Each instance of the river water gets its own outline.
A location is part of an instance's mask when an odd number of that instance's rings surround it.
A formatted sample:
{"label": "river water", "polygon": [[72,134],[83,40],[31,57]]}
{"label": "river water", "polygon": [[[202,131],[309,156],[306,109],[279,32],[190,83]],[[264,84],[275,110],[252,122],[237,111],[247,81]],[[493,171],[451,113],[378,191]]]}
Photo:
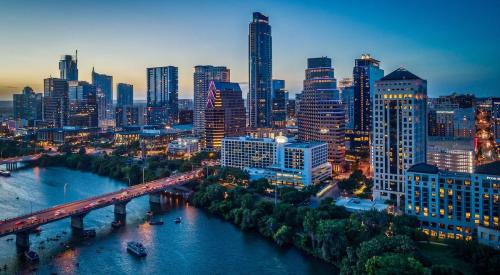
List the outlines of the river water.
{"label": "river water", "polygon": [[[0,237],[0,267],[7,265],[7,271],[0,271],[0,274],[22,273],[51,274],[205,274],[329,274],[336,273],[332,266],[304,254],[293,248],[286,249],[277,247],[273,242],[263,238],[255,233],[245,233],[232,225],[178,200],[167,200],[162,206],[163,211],[157,216],[166,223],[162,225],[149,225],[145,220],[146,212],[150,209],[148,197],[132,200],[127,206],[126,226],[113,230],[110,225],[114,218],[113,206],[90,212],[84,219],[86,229],[96,229],[98,237],[85,241],[71,235],[69,218],[43,226],[41,235],[30,235],[31,248],[39,253],[41,259],[39,264],[26,263],[17,253],[14,236]],[[55,205],[121,189],[125,185],[115,180],[88,173],[61,168],[29,168],[12,173],[10,178],[0,177],[0,220]],[[126,252],[126,242],[132,240],[141,241],[149,252],[147,257],[139,259]],[[176,225],[172,220],[177,217],[182,217],[182,223]],[[59,241],[46,241],[57,236],[61,236]]]}

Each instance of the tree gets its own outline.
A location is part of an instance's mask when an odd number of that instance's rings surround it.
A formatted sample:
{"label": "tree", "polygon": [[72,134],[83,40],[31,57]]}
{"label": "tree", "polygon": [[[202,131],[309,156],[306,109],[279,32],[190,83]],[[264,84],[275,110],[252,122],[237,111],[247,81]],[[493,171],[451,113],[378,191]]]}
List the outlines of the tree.
{"label": "tree", "polygon": [[293,231],[292,228],[286,225],[282,225],[274,235],[273,238],[278,245],[281,246],[282,246],[291,242],[291,239],[293,235]]}
{"label": "tree", "polygon": [[382,275],[399,274],[428,274],[429,270],[423,267],[419,261],[412,257],[399,254],[385,254],[381,256],[375,256],[369,259],[365,265],[365,269],[368,274],[378,274]]}
{"label": "tree", "polygon": [[347,239],[345,235],[345,220],[320,220],[317,226],[316,230],[316,234],[319,246],[319,251],[316,253],[322,258],[328,261],[339,261],[344,253],[345,249],[347,245]]}

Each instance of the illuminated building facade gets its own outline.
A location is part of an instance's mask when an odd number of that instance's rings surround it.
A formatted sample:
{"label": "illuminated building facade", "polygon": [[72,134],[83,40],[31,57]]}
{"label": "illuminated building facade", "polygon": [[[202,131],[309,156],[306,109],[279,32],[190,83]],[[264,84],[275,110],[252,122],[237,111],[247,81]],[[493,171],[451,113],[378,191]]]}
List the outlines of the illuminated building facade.
{"label": "illuminated building facade", "polygon": [[221,159],[221,165],[227,167],[232,167],[244,169],[249,173],[252,179],[267,178],[271,184],[288,185],[296,187],[302,187],[320,182],[331,177],[331,166],[327,159],[328,155],[328,145],[323,142],[312,142],[290,141],[285,136],[279,136],[274,139],[268,138],[236,137],[224,138],[222,142]]}
{"label": "illuminated building facade", "polygon": [[95,86],[84,81],[68,81],[69,97],[69,112],[68,125],[78,127],[98,127],[98,116],[97,93]]}
{"label": "illuminated building facade", "polygon": [[473,143],[473,140],[469,138],[454,138],[428,137],[427,154],[427,162],[428,164],[437,166],[440,170],[467,173],[473,173],[475,166],[475,155]]}
{"label": "illuminated building facade", "polygon": [[158,125],[165,124],[170,125],[178,121],[178,68],[173,66],[167,66],[165,67],[161,67],[147,68],[147,123],[151,125]]}
{"label": "illuminated building facade", "polygon": [[207,103],[205,111],[205,129],[204,140],[207,151],[213,151],[220,150],[221,146],[221,142],[224,137],[238,136],[245,135],[246,131],[246,117],[244,103],[242,96],[242,92],[238,83],[224,82],[219,82],[211,81],[209,88]]}
{"label": "illuminated building facade", "polygon": [[31,87],[25,87],[21,94],[13,94],[13,111],[14,119],[18,120],[23,119],[27,120],[29,125],[33,126],[35,123],[35,121],[40,121],[42,118],[42,93],[35,93]]}
{"label": "illuminated building facade", "polygon": [[403,68],[399,68],[376,82],[373,109],[373,138],[371,152],[371,159],[374,172],[374,183],[373,194],[375,199],[392,200],[399,205],[404,202],[405,187],[404,172],[415,164],[426,162],[427,112],[427,81],[422,79]]}
{"label": "illuminated building facade", "polygon": [[353,133],[351,140],[351,147],[356,150],[364,149],[368,149],[371,131],[372,129],[372,99],[374,94],[375,82],[382,78],[384,76],[384,72],[380,67],[380,61],[373,58],[368,54],[362,54],[360,58],[355,59],[355,65],[353,69],[353,81],[354,97],[353,108],[355,110],[353,117]]}
{"label": "illuminated building facade", "polygon": [[43,109],[43,119],[47,124],[51,128],[61,128],[64,126],[68,125],[69,109],[68,86],[68,81],[62,79],[54,78],[48,78],[44,80],[44,86]]}
{"label": "illuminated building facade", "polygon": [[285,81],[283,80],[273,79],[272,82],[272,126],[276,128],[286,128],[287,114],[288,91],[285,90]]}
{"label": "illuminated building facade", "polygon": [[117,106],[115,109],[115,127],[123,127],[135,125],[140,125],[140,108],[137,106],[126,105],[124,106]]}
{"label": "illuminated building facade", "polygon": [[249,87],[247,112],[250,129],[271,127],[272,113],[272,44],[271,27],[269,24],[269,18],[258,12],[254,12],[252,21],[249,25]]}
{"label": "illuminated building facade", "polygon": [[406,172],[405,179],[407,186],[405,198],[406,202],[405,214],[416,216],[420,222],[423,232],[431,236],[443,239],[462,239],[469,240],[475,237],[481,243],[500,249],[500,232],[499,228],[500,204],[500,161],[477,167],[477,171],[473,173],[462,173],[439,170],[436,166],[422,163],[413,166]]}
{"label": "illuminated building facade", "polygon": [[193,75],[193,79],[194,87],[193,126],[194,133],[199,136],[203,135],[205,124],[205,110],[207,101],[209,86],[211,81],[226,82],[230,82],[230,71],[227,67],[219,66],[204,65],[202,66],[195,66],[195,71]]}
{"label": "illuminated building facade", "polygon": [[298,114],[298,135],[300,140],[307,141],[320,141],[328,143],[328,159],[335,171],[340,171],[343,169],[345,154],[345,116],[344,107],[340,98],[339,92],[336,86],[336,80],[334,76],[334,70],[331,64],[331,59],[327,57],[308,58],[308,66],[305,73],[304,88],[300,102],[300,110]]}

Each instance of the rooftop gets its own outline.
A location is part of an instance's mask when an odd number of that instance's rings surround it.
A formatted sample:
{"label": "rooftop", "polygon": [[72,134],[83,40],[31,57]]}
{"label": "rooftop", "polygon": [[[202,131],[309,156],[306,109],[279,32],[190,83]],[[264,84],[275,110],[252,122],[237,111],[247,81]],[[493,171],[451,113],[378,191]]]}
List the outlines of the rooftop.
{"label": "rooftop", "polygon": [[494,162],[478,166],[476,169],[476,173],[479,174],[484,174],[491,175],[500,176],[500,161],[496,161]]}
{"label": "rooftop", "polygon": [[398,69],[392,72],[380,79],[381,80],[422,80],[421,78],[410,72],[404,68],[398,68]]}
{"label": "rooftop", "polygon": [[346,197],[342,197],[336,201],[335,204],[339,206],[344,206],[348,211],[353,212],[372,211],[370,210],[384,211],[388,208],[388,204],[386,204],[381,201],[373,201],[366,199],[352,198]]}
{"label": "rooftop", "polygon": [[436,174],[440,171],[439,170],[436,166],[425,163],[422,163],[414,165],[407,170],[409,172],[425,173],[432,174]]}

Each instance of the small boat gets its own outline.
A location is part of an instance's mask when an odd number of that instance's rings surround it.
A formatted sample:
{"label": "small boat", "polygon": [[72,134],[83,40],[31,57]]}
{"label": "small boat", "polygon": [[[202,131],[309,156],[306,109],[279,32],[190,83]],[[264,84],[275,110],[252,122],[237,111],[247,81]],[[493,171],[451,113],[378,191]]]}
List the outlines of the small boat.
{"label": "small boat", "polygon": [[151,225],[162,225],[164,224],[163,220],[150,220],[149,223]]}
{"label": "small boat", "polygon": [[116,220],[112,222],[111,225],[113,228],[118,228],[122,226],[123,224],[123,222],[119,220]]}
{"label": "small boat", "polygon": [[181,223],[181,217],[178,217],[174,219],[174,222],[177,223]]}
{"label": "small boat", "polygon": [[92,238],[96,236],[96,230],[92,229],[88,229],[90,230],[84,230],[83,233],[83,237],[88,238]]}
{"label": "small boat", "polygon": [[147,255],[146,249],[145,248],[141,243],[132,241],[131,242],[127,242],[127,250],[137,256],[142,257]]}
{"label": "small boat", "polygon": [[28,252],[27,250],[24,254],[27,260],[31,262],[35,262],[39,261],[39,256],[35,251],[29,250]]}
{"label": "small boat", "polygon": [[146,213],[148,217],[149,217],[153,216],[153,212],[151,211],[149,211]]}
{"label": "small boat", "polygon": [[4,170],[0,170],[0,176],[8,177],[12,176],[11,175],[10,171]]}

